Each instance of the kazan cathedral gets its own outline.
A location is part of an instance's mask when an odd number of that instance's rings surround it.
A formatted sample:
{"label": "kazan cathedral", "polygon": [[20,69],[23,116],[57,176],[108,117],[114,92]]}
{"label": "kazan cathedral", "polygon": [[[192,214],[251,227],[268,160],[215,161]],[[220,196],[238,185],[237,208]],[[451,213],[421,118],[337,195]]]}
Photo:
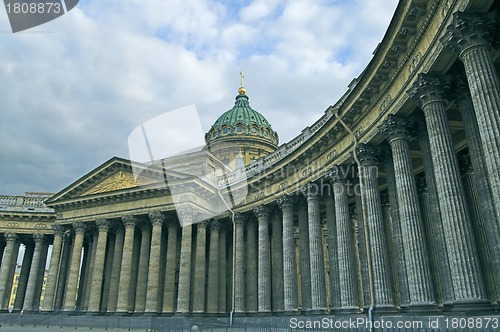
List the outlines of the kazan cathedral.
{"label": "kazan cathedral", "polygon": [[[500,298],[500,2],[491,0],[400,1],[386,33],[365,70],[349,85],[346,93],[294,139],[280,145],[277,134],[263,115],[251,108],[245,88],[239,88],[234,107],[220,116],[205,136],[207,146],[200,152],[175,158],[176,170],[167,169],[161,161],[145,164],[114,157],[55,194],[28,193],[24,196],[0,196],[0,249],[3,254],[0,269],[0,310],[19,312],[93,313],[98,315],[149,314],[154,316],[227,317],[251,321],[260,317],[401,317],[494,316],[497,320]],[[210,182],[183,170],[195,160],[215,171]],[[232,198],[221,210],[212,207],[214,199]],[[16,264],[22,265],[15,279]]]}

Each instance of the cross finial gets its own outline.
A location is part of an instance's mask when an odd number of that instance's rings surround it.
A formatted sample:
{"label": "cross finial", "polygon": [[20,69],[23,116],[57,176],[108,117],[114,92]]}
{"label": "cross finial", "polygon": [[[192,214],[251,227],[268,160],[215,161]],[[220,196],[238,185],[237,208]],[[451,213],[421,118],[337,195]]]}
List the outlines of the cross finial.
{"label": "cross finial", "polygon": [[243,88],[243,83],[244,77],[245,79],[244,73],[241,69],[240,71],[240,84]]}

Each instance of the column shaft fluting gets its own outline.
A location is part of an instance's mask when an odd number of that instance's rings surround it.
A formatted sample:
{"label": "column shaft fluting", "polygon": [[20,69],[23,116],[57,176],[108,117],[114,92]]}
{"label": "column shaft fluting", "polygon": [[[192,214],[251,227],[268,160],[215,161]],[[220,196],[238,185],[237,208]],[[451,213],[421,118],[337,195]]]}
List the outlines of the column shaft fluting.
{"label": "column shaft fluting", "polygon": [[429,218],[427,222],[429,230],[433,235],[428,238],[428,242],[434,247],[437,267],[436,273],[439,275],[439,285],[436,285],[436,295],[441,297],[442,303],[451,303],[454,297],[448,260],[448,253],[445,241],[445,235],[441,215],[440,206],[437,193],[435,174],[430,148],[429,138],[425,127],[425,123],[419,123],[419,144],[422,154],[422,160],[424,165],[425,175],[425,181],[429,198],[428,206],[429,212]]}
{"label": "column shaft fluting", "polygon": [[155,313],[159,311],[160,272],[161,252],[162,227],[164,220],[164,216],[160,211],[150,212],[149,217],[152,225],[151,246],[148,270],[147,292],[145,310],[146,312]]}
{"label": "column shaft fluting", "polygon": [[123,227],[117,227],[115,235],[115,243],[112,266],[111,282],[109,292],[108,306],[107,311],[110,312],[115,312],[117,308],[118,295],[119,289],[119,282],[121,275],[121,266],[123,253],[125,230]]}
{"label": "column shaft fluting", "polygon": [[23,309],[24,302],[26,293],[27,285],[33,258],[34,252],[34,243],[26,243],[25,246],[25,250],[23,258],[22,265],[18,282],[17,289],[15,295],[15,300],[13,310],[15,311],[19,311]]}
{"label": "column shaft fluting", "polygon": [[88,311],[93,312],[99,312],[100,310],[101,299],[105,262],[109,223],[107,220],[102,219],[95,221],[98,229],[98,235],[93,270],[91,274],[91,278],[89,304]]}
{"label": "column shaft fluting", "polygon": [[399,208],[399,214],[403,239],[404,251],[407,272],[410,300],[412,305],[427,305],[435,303],[435,297],[431,274],[422,215],[420,208],[408,141],[407,121],[402,118],[390,115],[379,129],[389,142],[391,146],[396,177],[396,187],[398,196]]}
{"label": "column shaft fluting", "polygon": [[192,223],[188,223],[182,227],[180,260],[179,271],[178,291],[177,298],[177,313],[188,313],[190,310],[191,282],[192,249],[192,242],[193,234]]}
{"label": "column shaft fluting", "polygon": [[129,312],[130,284],[131,284],[132,264],[135,227],[137,222],[136,217],[130,215],[122,217],[125,230],[125,234],[123,244],[123,249],[120,272],[119,287],[116,312]]}
{"label": "column shaft fluting", "polygon": [[[87,311],[89,306],[91,286],[92,284],[92,278],[97,249],[98,232],[94,230],[92,236],[91,246],[90,253],[90,259],[87,266],[80,272],[84,276],[83,280],[82,289],[83,290],[82,294],[82,300],[79,299],[77,303],[77,310],[80,305],[80,310]],[[84,256],[88,255],[89,252],[84,250]]]}
{"label": "column shaft fluting", "polygon": [[168,230],[167,241],[167,248],[165,266],[164,291],[163,298],[163,307],[162,312],[167,312],[169,313],[174,312],[176,295],[176,280],[177,254],[177,222],[173,220],[168,220],[167,223]]}
{"label": "column shaft fluting", "polygon": [[311,301],[312,305],[311,310],[317,312],[324,312],[327,310],[326,301],[326,291],[324,265],[322,238],[322,233],[320,213],[319,202],[319,197],[317,192],[318,188],[314,185],[309,185],[307,188],[308,220],[310,261],[311,287]]}
{"label": "column shaft fluting", "polygon": [[350,218],[348,203],[348,197],[346,181],[339,168],[341,166],[337,166],[330,174],[333,185],[333,194],[334,198],[337,242],[337,247],[338,271],[340,287],[340,309],[352,309],[359,308],[358,285],[356,277],[356,272],[354,256],[354,235]]}
{"label": "column shaft fluting", "polygon": [[227,237],[226,227],[222,224],[221,224],[219,236],[219,278],[218,287],[219,291],[218,304],[218,312],[223,313],[227,313],[227,263]]}
{"label": "column shaft fluting", "polygon": [[245,311],[245,284],[244,271],[245,257],[244,251],[245,247],[244,238],[244,230],[245,220],[244,216],[240,214],[236,214],[234,219],[235,245],[234,243],[235,251],[235,257],[234,262],[235,266],[234,287],[234,309],[236,313],[241,313]]}
{"label": "column shaft fluting", "polygon": [[445,103],[442,97],[442,82],[435,77],[421,74],[410,93],[421,105],[424,112],[431,150],[431,154],[435,172],[436,184],[447,248],[453,287],[456,301],[465,302],[484,301],[485,293],[476,246],[473,234],[463,186],[460,177],[460,173],[446,113]]}
{"label": "column shaft fluting", "polygon": [[207,234],[207,230],[208,222],[205,221],[197,224],[197,233],[195,255],[194,287],[193,300],[193,313],[201,313],[205,312],[206,268],[206,254]]}
{"label": "column shaft fluting", "polygon": [[406,269],[406,264],[404,256],[404,250],[401,226],[399,212],[399,204],[397,195],[396,180],[392,155],[387,148],[384,161],[384,170],[386,174],[386,178],[388,189],[388,196],[390,207],[392,234],[392,252],[394,253],[396,260],[393,264],[395,265],[395,273],[393,273],[395,300],[397,306],[406,307],[410,304],[408,285],[408,281]]}
{"label": "column shaft fluting", "polygon": [[149,276],[148,274],[149,268],[148,268],[150,256],[151,242],[151,232],[152,232],[150,223],[144,223],[141,228],[141,241],[139,261],[137,275],[136,290],[135,307],[134,311],[138,313],[145,311],[146,299],[148,282]]}
{"label": "column shaft fluting", "polygon": [[264,206],[253,209],[258,219],[258,311],[263,313],[270,312],[272,307],[271,289],[272,285],[271,280],[271,259],[270,252],[269,229],[269,217],[270,213],[269,208]]}
{"label": "column shaft fluting", "polygon": [[340,297],[340,292],[341,286],[339,276],[339,267],[337,249],[338,244],[336,220],[335,207],[333,192],[327,195],[325,198],[325,203],[326,219],[328,234],[328,252],[330,276],[329,285],[330,283],[330,308],[334,310],[341,308]]}
{"label": "column shaft fluting", "polygon": [[59,225],[53,225],[52,228],[54,232],[54,237],[51,257],[49,265],[49,269],[47,278],[47,282],[44,297],[44,301],[42,307],[42,311],[50,311],[54,310],[54,304],[56,289],[56,285],[58,277],[59,269],[61,258],[63,239],[63,227]]}
{"label": "column shaft fluting", "polygon": [[253,313],[257,312],[258,306],[258,273],[257,269],[258,265],[257,262],[258,256],[257,247],[258,243],[257,232],[257,222],[250,214],[246,224],[247,233],[246,254],[246,264],[247,268],[246,277],[246,301],[247,299],[246,312]]}
{"label": "column shaft fluting", "polygon": [[66,288],[64,306],[63,311],[73,311],[75,310],[77,291],[80,268],[80,263],[82,255],[82,251],[84,236],[85,228],[86,228],[85,224],[79,222],[77,223],[73,223],[73,228],[75,233],[74,238],[71,258],[68,278]]}
{"label": "column shaft fluting", "polygon": [[303,200],[300,200],[298,204],[298,217],[299,239],[299,255],[300,259],[299,264],[300,275],[301,305],[302,311],[307,311],[312,308],[311,299],[311,285],[310,266],[309,243],[308,217],[307,204]]}
{"label": "column shaft fluting", "polygon": [[495,64],[491,55],[491,43],[489,38],[491,34],[487,27],[496,26],[497,13],[493,11],[486,14],[455,12],[452,23],[448,28],[447,34],[441,40],[444,44],[455,52],[463,63],[474,107],[481,140],[481,146],[486,166],[487,175],[491,189],[492,203],[495,208],[497,223],[500,218],[500,158],[497,158],[500,154],[500,82]]}
{"label": "column shaft fluting", "polygon": [[17,235],[13,233],[5,233],[4,235],[6,242],[2,263],[0,267],[0,310],[7,310],[10,297],[11,286],[10,288],[8,283],[9,276],[15,267],[16,266],[12,266],[13,261],[17,258],[17,253],[15,249],[17,239]]}
{"label": "column shaft fluting", "polygon": [[283,220],[283,263],[284,261],[283,269],[284,291],[284,308],[285,312],[294,312],[298,311],[298,288],[297,273],[296,254],[295,237],[293,213],[294,200],[291,196],[286,196],[277,201],[282,210]]}
{"label": "column shaft fluting", "polygon": [[462,179],[472,220],[474,236],[477,244],[479,257],[485,285],[485,289],[489,298],[493,301],[496,297],[496,282],[495,278],[500,278],[500,276],[496,277],[493,273],[489,248],[487,242],[487,237],[485,233],[484,223],[484,219],[479,202],[480,198],[477,191],[475,175],[471,163],[469,154],[464,154],[462,153],[460,157],[462,175]]}
{"label": "column shaft fluting", "polygon": [[369,250],[371,258],[371,262],[374,294],[374,301],[375,307],[394,307],[394,297],[392,288],[391,267],[391,263],[389,259],[386,238],[381,200],[378,185],[378,161],[373,154],[365,154],[362,159],[359,172],[361,176],[360,180],[362,184],[361,190],[361,194],[364,201],[366,212],[362,219],[366,217],[366,223],[368,228],[369,240]]}
{"label": "column shaft fluting", "polygon": [[35,233],[33,236],[35,243],[35,247],[29,276],[26,291],[23,307],[23,311],[29,312],[38,311],[38,308],[34,308],[33,303],[34,305],[36,291],[36,287],[38,283],[39,271],[41,263],[43,241],[45,240],[43,234]]}
{"label": "column shaft fluting", "polygon": [[272,304],[273,312],[279,313],[284,311],[284,294],[283,271],[283,239],[282,220],[281,213],[276,210],[275,211],[272,216],[272,240],[271,247],[272,245],[271,256],[272,262],[271,266],[272,272]]}
{"label": "column shaft fluting", "polygon": [[61,261],[61,265],[59,270],[57,283],[56,288],[57,288],[55,296],[54,305],[54,311],[59,311],[63,309],[64,300],[67,281],[69,273],[69,267],[71,258],[73,239],[69,230],[66,230],[63,236],[63,245]]}
{"label": "column shaft fluting", "polygon": [[[496,278],[491,278],[489,296],[491,300],[500,301],[500,228],[497,221],[500,220],[500,216],[495,209],[495,204],[492,204],[495,200],[488,176],[488,173],[485,156],[483,154],[480,132],[474,112],[471,96],[464,84],[461,83],[457,94],[459,110],[463,121],[465,134],[467,138],[471,164],[474,171],[475,186],[477,187],[478,203],[480,218],[474,218],[475,224],[473,229],[480,229],[485,236],[485,241],[481,243],[480,247],[487,252],[488,259],[486,264]],[[480,258],[485,256],[484,253],[480,253]]]}
{"label": "column shaft fluting", "polygon": [[210,228],[209,251],[208,273],[207,290],[207,313],[218,313],[219,282],[219,277],[224,277],[219,275],[219,230],[221,226],[220,221],[215,220],[210,222]]}

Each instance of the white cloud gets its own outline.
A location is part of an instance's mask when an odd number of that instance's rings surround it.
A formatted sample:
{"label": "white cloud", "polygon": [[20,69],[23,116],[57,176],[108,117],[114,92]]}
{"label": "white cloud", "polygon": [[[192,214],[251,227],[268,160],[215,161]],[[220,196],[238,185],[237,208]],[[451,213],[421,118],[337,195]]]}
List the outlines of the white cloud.
{"label": "white cloud", "polygon": [[344,2],[316,1],[197,1],[89,0],[62,17],[37,28],[11,35],[5,12],[0,11],[0,130],[0,194],[20,194],[24,191],[57,191],[114,155],[127,157],[127,137],[136,126],[165,112],[195,103],[206,131],[220,114],[232,107],[239,83],[239,72],[242,68],[246,74],[245,82],[251,105],[265,116],[279,133],[282,143],[298,135],[303,128],[311,124],[345,92],[347,84],[366,66],[376,45],[380,42],[396,5],[397,0]]}

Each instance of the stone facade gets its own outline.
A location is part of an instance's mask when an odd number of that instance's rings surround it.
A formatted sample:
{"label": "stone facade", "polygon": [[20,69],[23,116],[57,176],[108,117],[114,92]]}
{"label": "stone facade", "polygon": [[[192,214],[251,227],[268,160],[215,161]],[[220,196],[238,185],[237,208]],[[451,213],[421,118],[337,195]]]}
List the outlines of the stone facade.
{"label": "stone facade", "polygon": [[[493,1],[401,1],[385,37],[366,70],[350,86],[349,91],[316,122],[291,141],[240,170],[220,175],[214,183],[202,183],[178,175],[184,201],[182,207],[175,204],[160,167],[139,166],[118,157],[110,160],[53,196],[0,197],[0,249],[3,253],[0,269],[0,310],[7,310],[15,265],[20,245],[26,246],[21,273],[24,291],[17,293],[14,310],[106,314],[261,315],[361,313],[365,311],[435,313],[456,310],[471,312],[495,310],[500,299],[500,104],[498,19]],[[208,201],[228,186],[233,190],[248,187],[247,198],[230,210],[196,223],[207,211]],[[39,300],[49,244],[52,248],[44,300]],[[133,178],[133,167],[142,167],[140,178]]]}

